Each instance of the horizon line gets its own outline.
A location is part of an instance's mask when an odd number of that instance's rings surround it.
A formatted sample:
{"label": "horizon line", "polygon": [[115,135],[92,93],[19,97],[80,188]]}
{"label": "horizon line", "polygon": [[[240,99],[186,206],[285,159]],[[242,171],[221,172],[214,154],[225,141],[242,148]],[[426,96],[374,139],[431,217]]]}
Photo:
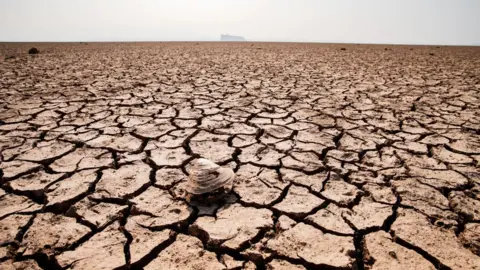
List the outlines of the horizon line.
{"label": "horizon line", "polygon": [[275,41],[255,40],[233,41],[211,40],[66,40],[60,41],[50,40],[34,41],[36,40],[22,41],[8,41],[0,40],[0,43],[176,43],[180,42],[191,43],[197,43],[201,42],[206,43],[212,42],[223,43],[293,43],[320,44],[333,44],[356,45],[384,45],[407,46],[470,46],[468,47],[480,46],[480,43],[462,44],[453,44],[431,43],[387,43],[365,42],[353,42],[331,41]]}

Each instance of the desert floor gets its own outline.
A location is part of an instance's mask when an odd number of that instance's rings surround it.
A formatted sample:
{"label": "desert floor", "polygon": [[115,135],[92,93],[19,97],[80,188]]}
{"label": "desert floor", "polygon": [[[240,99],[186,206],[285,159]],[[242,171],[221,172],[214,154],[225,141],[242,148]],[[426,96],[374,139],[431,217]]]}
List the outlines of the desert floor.
{"label": "desert floor", "polygon": [[[480,269],[480,47],[461,47],[248,43],[192,43],[63,44],[0,44],[0,269],[353,269]],[[210,202],[187,201],[185,190],[189,170],[197,157],[204,157],[237,172],[233,189],[229,196]],[[33,45],[42,52],[37,55],[27,55]]]}

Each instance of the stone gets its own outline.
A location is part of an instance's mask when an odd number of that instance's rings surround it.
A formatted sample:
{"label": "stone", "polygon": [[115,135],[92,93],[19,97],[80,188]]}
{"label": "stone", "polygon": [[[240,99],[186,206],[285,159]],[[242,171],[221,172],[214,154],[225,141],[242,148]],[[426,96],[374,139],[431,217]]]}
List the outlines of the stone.
{"label": "stone", "polygon": [[33,47],[29,49],[28,54],[39,54],[40,52],[37,48]]}

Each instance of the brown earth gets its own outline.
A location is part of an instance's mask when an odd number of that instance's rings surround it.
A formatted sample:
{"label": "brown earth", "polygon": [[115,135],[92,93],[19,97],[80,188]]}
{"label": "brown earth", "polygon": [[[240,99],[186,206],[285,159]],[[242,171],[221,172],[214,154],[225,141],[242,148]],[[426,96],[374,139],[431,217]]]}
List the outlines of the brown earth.
{"label": "brown earth", "polygon": [[[313,44],[245,43],[9,44],[2,43],[0,49],[0,269],[372,269],[480,269],[480,47],[389,46]],[[187,171],[200,156],[234,169],[236,176],[232,194],[215,202],[190,202],[185,199]],[[37,47],[41,54],[27,55],[30,47]]]}

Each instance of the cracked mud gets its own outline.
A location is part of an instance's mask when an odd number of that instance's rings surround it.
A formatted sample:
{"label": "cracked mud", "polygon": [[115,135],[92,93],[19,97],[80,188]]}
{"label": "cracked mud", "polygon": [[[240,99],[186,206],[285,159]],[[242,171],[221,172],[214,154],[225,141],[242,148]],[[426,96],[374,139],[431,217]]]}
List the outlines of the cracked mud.
{"label": "cracked mud", "polygon": [[[246,43],[153,43],[106,44],[37,44],[43,51],[37,55],[24,54],[32,44],[0,44],[0,269],[402,269],[480,269],[480,52],[478,48],[392,46],[388,51],[383,46],[351,45],[342,50],[336,45]],[[231,195],[211,203],[185,200],[187,172],[200,156],[235,170],[236,176]]]}

